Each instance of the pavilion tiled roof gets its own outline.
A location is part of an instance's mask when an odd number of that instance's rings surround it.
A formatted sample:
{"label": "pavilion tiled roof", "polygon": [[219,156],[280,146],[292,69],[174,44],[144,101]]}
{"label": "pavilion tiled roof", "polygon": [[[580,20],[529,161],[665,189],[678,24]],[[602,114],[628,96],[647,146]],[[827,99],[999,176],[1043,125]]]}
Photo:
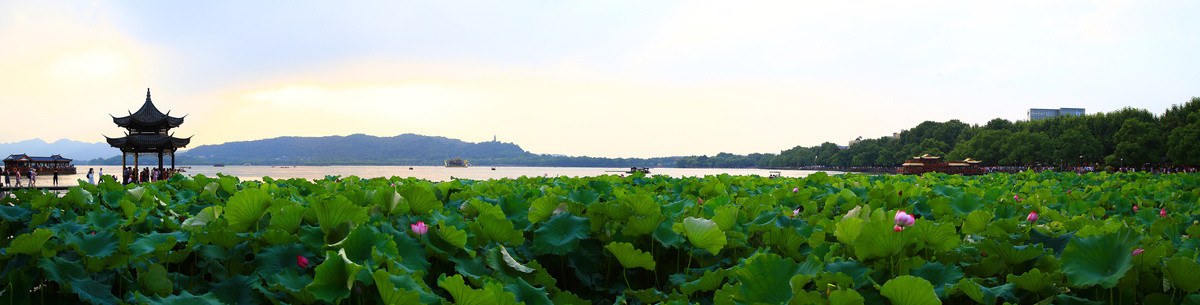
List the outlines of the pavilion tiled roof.
{"label": "pavilion tiled roof", "polygon": [[190,143],[190,138],[180,138],[159,134],[132,134],[124,137],[116,138],[106,137],[107,142],[113,147],[132,152],[154,152],[164,150],[172,150],[184,147]]}
{"label": "pavilion tiled roof", "polygon": [[130,115],[123,117],[113,117],[113,121],[120,127],[140,131],[151,131],[168,129],[180,126],[184,122],[184,117],[172,117],[167,113],[163,113],[154,106],[151,99],[150,91],[148,88],[145,102],[137,112],[130,113]]}

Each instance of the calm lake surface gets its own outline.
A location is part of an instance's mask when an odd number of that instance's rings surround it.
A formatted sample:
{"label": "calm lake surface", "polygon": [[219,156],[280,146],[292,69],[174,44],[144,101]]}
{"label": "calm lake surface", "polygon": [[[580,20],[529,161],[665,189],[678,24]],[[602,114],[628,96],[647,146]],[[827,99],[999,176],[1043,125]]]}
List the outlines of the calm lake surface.
{"label": "calm lake surface", "polygon": [[[439,166],[292,166],[283,167],[263,166],[239,166],[231,165],[223,167],[203,166],[178,166],[186,170],[185,175],[194,175],[201,174],[212,177],[219,173],[237,177],[242,180],[260,180],[265,176],[277,179],[297,178],[310,179],[323,179],[326,175],[355,176],[363,178],[390,177],[412,177],[434,181],[445,181],[455,178],[477,180],[542,176],[588,177],[609,174],[622,174],[629,168],[559,167],[494,167],[483,166],[464,168],[450,168]],[[746,176],[755,175],[766,177],[773,171],[778,171],[784,177],[803,177],[816,172],[807,170],[732,169],[690,168],[650,168],[651,175],[667,175],[673,177],[698,177],[723,174]],[[60,177],[60,185],[79,179],[86,180],[86,174],[89,168],[102,169],[105,175],[120,175],[120,166],[100,166],[76,165],[79,174]],[[38,177],[39,185],[49,185],[51,176],[43,175]],[[838,174],[841,172],[829,172],[829,174]]]}

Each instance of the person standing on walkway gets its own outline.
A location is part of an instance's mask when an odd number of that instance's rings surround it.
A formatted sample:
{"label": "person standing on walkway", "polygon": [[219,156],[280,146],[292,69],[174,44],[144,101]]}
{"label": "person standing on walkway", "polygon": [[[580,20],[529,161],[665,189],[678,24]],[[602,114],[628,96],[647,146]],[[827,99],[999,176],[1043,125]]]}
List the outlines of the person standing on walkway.
{"label": "person standing on walkway", "polygon": [[15,186],[17,187],[21,187],[22,186],[21,177],[21,173],[15,168],[11,170],[11,171],[16,180],[16,182]]}
{"label": "person standing on walkway", "polygon": [[99,168],[101,169],[98,172],[98,180],[96,181],[102,182],[103,180],[104,175],[103,172],[103,168]]}
{"label": "person standing on walkway", "polygon": [[89,171],[87,175],[88,183],[91,184],[95,184],[94,177],[94,170],[93,168],[89,168]]}
{"label": "person standing on walkway", "polygon": [[36,169],[32,168],[30,168],[29,173],[29,186],[32,187],[36,187],[36,175],[37,177]]}
{"label": "person standing on walkway", "polygon": [[53,173],[52,172],[52,177],[53,185],[57,186],[58,185],[58,181],[59,175],[57,167],[56,169],[52,169]]}

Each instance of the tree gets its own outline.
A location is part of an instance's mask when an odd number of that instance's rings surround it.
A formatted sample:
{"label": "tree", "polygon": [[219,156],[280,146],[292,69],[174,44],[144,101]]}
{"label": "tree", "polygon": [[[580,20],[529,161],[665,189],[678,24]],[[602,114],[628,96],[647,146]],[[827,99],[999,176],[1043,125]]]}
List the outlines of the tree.
{"label": "tree", "polygon": [[1051,157],[1050,150],[1050,139],[1044,134],[1026,131],[1022,131],[1011,134],[1005,142],[1003,149],[1005,156],[1001,161],[1002,164],[1013,165],[1034,165],[1040,162],[1045,162]]}
{"label": "tree", "polygon": [[1096,160],[1103,152],[1102,146],[1098,140],[1084,126],[1080,125],[1070,129],[1058,136],[1054,143],[1056,148],[1054,157],[1059,161],[1071,164],[1079,164],[1091,160]]}
{"label": "tree", "polygon": [[1167,156],[1175,165],[1181,165],[1200,166],[1200,122],[1195,122],[1190,124],[1176,128],[1170,132],[1167,141]]}
{"label": "tree", "polygon": [[1158,164],[1161,160],[1163,148],[1160,130],[1156,124],[1136,118],[1131,118],[1126,120],[1113,138],[1117,144],[1113,154],[1105,160],[1111,165],[1115,165],[1110,160],[1122,160],[1117,164],[1140,166],[1146,164]]}

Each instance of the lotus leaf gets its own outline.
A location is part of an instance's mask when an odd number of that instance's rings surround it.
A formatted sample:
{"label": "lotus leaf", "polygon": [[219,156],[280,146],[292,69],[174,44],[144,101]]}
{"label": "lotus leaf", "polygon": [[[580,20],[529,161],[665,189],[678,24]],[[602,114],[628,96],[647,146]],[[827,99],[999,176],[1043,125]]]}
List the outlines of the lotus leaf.
{"label": "lotus leaf", "polygon": [[893,278],[881,286],[880,293],[889,300],[892,304],[901,305],[916,305],[941,304],[932,284],[928,281],[919,277],[905,275]]}
{"label": "lotus leaf", "polygon": [[337,303],[341,299],[348,297],[353,284],[355,280],[355,275],[364,267],[349,260],[346,255],[344,249],[337,252],[331,251],[327,251],[323,262],[315,268],[316,275],[315,275],[312,283],[304,289],[309,292],[318,299],[333,303]]}
{"label": "lotus leaf", "polygon": [[539,225],[537,229],[533,231],[533,247],[536,253],[551,253],[557,255],[562,255],[573,250],[577,247],[580,240],[588,238],[590,231],[589,218],[585,218],[573,216],[569,213],[564,213],[553,216],[546,222]]}
{"label": "lotus leaf", "polygon": [[685,219],[680,223],[673,225],[673,230],[683,234],[694,247],[703,249],[715,255],[724,247],[727,242],[725,234],[717,227],[716,223],[711,220],[691,217]]}
{"label": "lotus leaf", "polygon": [[1111,288],[1115,286],[1120,278],[1132,267],[1132,250],[1138,239],[1132,230],[1120,230],[1120,231],[1099,236],[1073,239],[1066,247],[1062,255],[1062,269],[1070,283],[1077,287],[1086,287],[1098,284],[1106,288]]}
{"label": "lotus leaf", "polygon": [[627,269],[636,268],[640,267],[651,271],[655,270],[655,264],[654,257],[649,253],[636,249],[632,244],[620,242],[612,242],[603,247],[615,256],[623,267]]}
{"label": "lotus leaf", "polygon": [[41,228],[37,228],[32,232],[19,235],[12,239],[8,247],[4,249],[5,253],[11,255],[18,254],[36,255],[44,250],[43,246],[50,238],[54,236],[54,232],[50,230]]}
{"label": "lotus leaf", "polygon": [[271,195],[264,190],[258,189],[246,189],[233,195],[229,200],[224,210],[224,216],[228,220],[229,228],[235,232],[245,232],[251,227],[255,226],[258,222],[265,214],[272,199]]}

